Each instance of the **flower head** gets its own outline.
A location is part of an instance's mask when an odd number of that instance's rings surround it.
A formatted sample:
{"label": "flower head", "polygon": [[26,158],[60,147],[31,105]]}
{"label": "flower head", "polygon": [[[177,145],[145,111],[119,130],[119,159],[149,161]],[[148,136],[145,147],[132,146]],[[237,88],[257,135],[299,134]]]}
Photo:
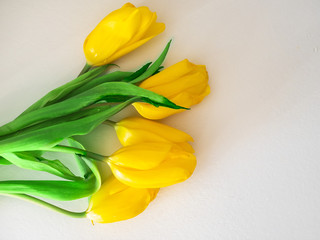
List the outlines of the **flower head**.
{"label": "flower head", "polygon": [[175,184],[184,181],[192,175],[196,165],[196,159],[193,154],[184,150],[176,144],[161,142],[148,142],[131,145],[121,148],[110,156],[107,161],[115,177],[123,183],[129,186],[139,188],[159,188]]}
{"label": "flower head", "polygon": [[89,205],[86,216],[90,219],[95,222],[102,223],[109,223],[113,222],[120,221],[132,218],[144,211],[149,204],[156,196],[159,190],[160,189],[154,189],[134,188],[123,184],[116,179],[112,176],[102,185],[99,191],[92,195],[90,200]]}
{"label": "flower head", "polygon": [[140,143],[149,142],[158,142],[173,143],[178,145],[186,151],[193,153],[194,151],[192,147],[187,141],[193,141],[191,136],[184,132],[164,124],[154,121],[148,120],[143,118],[135,117],[131,117],[122,120],[115,124],[115,128],[118,138],[123,146],[126,146]]}
{"label": "flower head", "polygon": [[[166,69],[142,82],[139,86],[164,96],[176,104],[188,108],[199,103],[210,93],[210,88],[208,84],[208,74],[204,65],[195,65],[186,59]],[[134,103],[133,105],[142,116],[149,119],[161,119],[176,113],[184,111],[184,109],[171,109],[163,107],[155,107],[147,103]]]}
{"label": "flower head", "polygon": [[162,23],[156,23],[157,16],[155,12],[151,12],[147,7],[136,7],[130,3],[126,3],[122,8],[114,11],[105,17],[87,37],[84,43],[84,51],[88,64],[98,66],[107,64],[135,49],[154,37],[165,30],[165,25]]}

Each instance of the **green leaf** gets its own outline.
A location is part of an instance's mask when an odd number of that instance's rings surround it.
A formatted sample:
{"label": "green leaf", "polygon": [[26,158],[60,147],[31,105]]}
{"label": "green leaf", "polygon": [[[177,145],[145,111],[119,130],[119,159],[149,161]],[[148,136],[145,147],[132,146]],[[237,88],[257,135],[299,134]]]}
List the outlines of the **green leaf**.
{"label": "green leaf", "polygon": [[[78,166],[78,168],[82,177],[83,177],[87,176],[90,172],[90,170],[86,163],[80,155],[74,154],[75,159]],[[67,139],[70,146],[73,147],[86,150],[85,149],[82,144],[79,143],[79,142],[72,138],[69,138]]]}
{"label": "green leaf", "polygon": [[109,65],[105,65],[94,69],[84,74],[65,84],[51,91],[24,111],[18,118],[28,113],[54,103],[68,94],[72,91],[81,86],[87,82],[103,73]]}
{"label": "green leaf", "polygon": [[161,66],[156,70],[158,71],[155,71],[152,75],[152,76],[160,72],[160,71],[165,67]]}
{"label": "green leaf", "polygon": [[114,97],[124,97],[127,99],[130,97],[139,97],[143,100],[156,106],[163,106],[175,109],[180,109],[184,107],[178,106],[166,98],[151,91],[141,88],[129,83],[119,82],[108,82],[99,85],[87,91],[61,102],[39,109],[33,111],[24,115],[5,125],[0,128],[0,136],[12,133],[24,128],[45,120],[56,118],[70,114],[90,105],[102,100],[109,102],[114,102]]}
{"label": "green leaf", "polygon": [[85,158],[82,160],[84,160],[91,170],[92,174],[86,179],[71,181],[44,180],[18,180],[0,181],[0,193],[9,194],[25,194],[51,199],[53,200],[66,201],[74,200],[90,196],[94,193],[100,188],[101,184],[101,177],[97,167],[93,162]]}
{"label": "green leaf", "polygon": [[0,154],[8,152],[35,151],[33,150],[49,150],[56,145],[66,138],[76,135],[84,135],[92,131],[93,129],[111,116],[112,116],[133,102],[137,100],[135,97],[125,102],[104,110],[95,114],[79,119],[71,121],[66,122],[62,122],[45,127],[33,130],[26,130],[18,135],[14,135],[6,138],[0,141]]}
{"label": "green leaf", "polygon": [[91,116],[111,108],[113,107],[109,105],[102,105],[104,106],[97,105],[93,105],[89,108],[81,109],[80,111],[64,116],[57,118],[51,119],[26,128],[14,133],[4,136],[0,136],[0,140],[5,139],[9,137],[16,136],[39,129],[55,125],[62,123],[76,120],[89,116]]}
{"label": "green leaf", "polygon": [[140,82],[153,75],[159,68],[163,62],[168,52],[170,45],[172,41],[171,39],[167,44],[165,48],[159,57],[150,67],[150,68],[141,75],[135,79],[130,82],[131,83],[136,83]]}
{"label": "green leaf", "polygon": [[96,182],[94,187],[94,191],[93,193],[99,190],[101,186],[101,176],[98,168],[95,162],[96,161],[87,157],[81,156],[79,156],[86,164],[88,166],[95,177],[96,178]]}
{"label": "green leaf", "polygon": [[36,157],[29,153],[4,153],[0,155],[9,161],[13,164],[21,168],[47,172],[54,175],[59,176],[59,177],[71,180],[77,180],[82,178],[76,176],[65,166],[58,160],[52,160],[46,159],[42,157]]}
{"label": "green leaf", "polygon": [[11,165],[12,163],[4,158],[2,157],[0,157],[0,165]]}
{"label": "green leaf", "polygon": [[69,98],[77,95],[86,91],[103,83],[108,82],[114,82],[121,81],[128,76],[129,76],[133,73],[129,72],[116,71],[111,73],[110,73],[93,79],[85,84],[69,93],[65,98]]}
{"label": "green leaf", "polygon": [[44,152],[42,151],[30,151],[28,152],[27,153],[27,154],[32,155],[35,157],[42,157],[42,156]]}
{"label": "green leaf", "polygon": [[122,81],[127,82],[131,82],[129,81],[133,80],[143,74],[149,67],[152,63],[153,62],[149,62],[143,66],[135,72],[133,73],[129,76],[123,79]]}

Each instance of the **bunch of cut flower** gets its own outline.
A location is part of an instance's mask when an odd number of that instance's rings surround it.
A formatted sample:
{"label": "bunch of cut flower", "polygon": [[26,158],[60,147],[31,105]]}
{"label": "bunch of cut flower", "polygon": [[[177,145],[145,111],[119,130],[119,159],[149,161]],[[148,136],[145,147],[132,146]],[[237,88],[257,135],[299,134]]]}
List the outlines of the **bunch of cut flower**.
{"label": "bunch of cut flower", "polygon": [[[135,72],[116,71],[107,73],[106,71],[113,61],[138,47],[163,31],[166,25],[156,22],[156,15],[146,7],[137,8],[128,2],[121,8],[114,11],[104,18],[88,36],[84,43],[84,50],[87,63],[77,78],[53,90],[32,105],[14,120],[0,127],[0,165],[14,165],[21,168],[42,171],[58,176],[62,180],[12,180],[0,181],[0,194],[25,199],[73,217],[87,217],[95,222],[106,223],[129,219],[141,213],[156,196],[160,188],[172,185],[185,180],[193,173],[196,163],[193,149],[189,143],[192,139],[189,135],[181,131],[152,120],[160,119],[185,110],[198,103],[209,93],[208,78],[205,66],[192,64],[186,59],[162,71],[161,65],[168,51],[171,40],[157,60],[143,66]],[[108,157],[86,150],[80,142],[74,139],[74,136],[87,134],[103,122],[114,128],[123,147]],[[63,201],[75,200],[89,196],[89,206],[85,212],[72,212],[49,203],[43,199]],[[80,174],[76,175],[60,161],[45,158],[47,152],[58,152],[68,154],[73,154]],[[108,119],[132,103],[143,118],[127,118],[115,123]],[[102,184],[99,170],[95,164],[100,161],[106,162],[105,166],[110,168],[113,174]]]}

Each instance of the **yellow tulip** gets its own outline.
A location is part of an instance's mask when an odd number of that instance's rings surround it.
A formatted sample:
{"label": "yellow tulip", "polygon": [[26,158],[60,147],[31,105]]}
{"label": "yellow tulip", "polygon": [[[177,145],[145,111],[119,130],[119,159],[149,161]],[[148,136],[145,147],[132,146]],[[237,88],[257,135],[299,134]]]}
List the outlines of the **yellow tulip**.
{"label": "yellow tulip", "polygon": [[194,151],[192,147],[187,141],[193,141],[191,136],[184,132],[174,128],[161,123],[137,117],[131,117],[122,120],[115,124],[115,129],[119,140],[123,146],[126,146],[146,142],[159,142],[174,143],[178,145],[186,151],[193,153]]}
{"label": "yellow tulip", "polygon": [[111,177],[102,185],[99,191],[92,195],[90,200],[89,205],[86,216],[90,219],[95,222],[102,223],[108,223],[120,221],[132,218],[138,215],[146,209],[149,204],[156,196],[159,190],[160,189],[154,189],[134,188],[123,184],[113,177]]}
{"label": "yellow tulip", "polygon": [[109,63],[130,52],[164,31],[165,27],[164,23],[156,23],[157,16],[155,12],[151,12],[147,7],[136,7],[130,3],[126,3],[122,8],[114,11],[105,17],[87,37],[84,43],[84,51],[88,65],[100,66]]}
{"label": "yellow tulip", "polygon": [[193,154],[184,150],[176,144],[161,142],[154,143],[147,142],[149,143],[141,143],[124,147],[114,153],[106,160],[116,178],[123,183],[129,186],[137,188],[159,188],[171,185],[184,181],[192,175],[196,165],[196,159]]}
{"label": "yellow tulip", "polygon": [[[210,93],[210,88],[208,84],[208,74],[204,65],[195,65],[186,59],[154,75],[141,83],[140,87],[147,89],[164,96],[176,104],[188,108],[199,103]],[[173,109],[162,107],[155,107],[147,103],[135,103],[133,104],[139,114],[148,119],[161,119],[176,113],[186,111],[183,109]]]}

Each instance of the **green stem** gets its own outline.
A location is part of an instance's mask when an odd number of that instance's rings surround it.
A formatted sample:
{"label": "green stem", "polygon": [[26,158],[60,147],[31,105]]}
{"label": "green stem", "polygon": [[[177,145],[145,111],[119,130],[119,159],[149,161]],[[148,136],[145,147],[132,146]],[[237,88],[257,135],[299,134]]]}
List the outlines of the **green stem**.
{"label": "green stem", "polygon": [[85,66],[83,68],[79,74],[78,77],[83,74],[87,72],[91,69],[92,66],[90,65],[86,62]]}
{"label": "green stem", "polygon": [[73,147],[67,146],[57,145],[52,148],[47,150],[47,151],[58,152],[68,153],[77,154],[91,158],[95,159],[93,160],[103,161],[109,157],[107,156],[101,155],[93,152],[87,151],[86,150]]}
{"label": "green stem", "polygon": [[36,204],[50,209],[68,216],[76,218],[82,218],[86,217],[86,211],[82,212],[75,212],[69,211],[54,205],[37,198],[24,194],[9,194],[1,193],[1,195],[3,195],[13,197],[20,199],[25,200],[29,202],[34,203]]}

